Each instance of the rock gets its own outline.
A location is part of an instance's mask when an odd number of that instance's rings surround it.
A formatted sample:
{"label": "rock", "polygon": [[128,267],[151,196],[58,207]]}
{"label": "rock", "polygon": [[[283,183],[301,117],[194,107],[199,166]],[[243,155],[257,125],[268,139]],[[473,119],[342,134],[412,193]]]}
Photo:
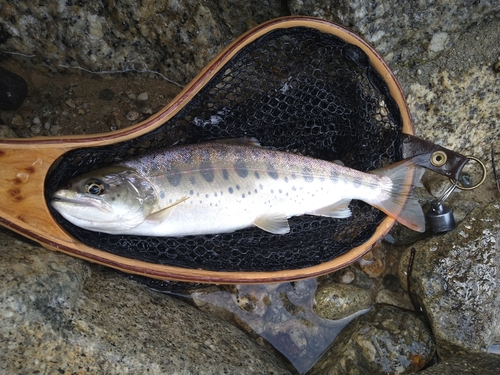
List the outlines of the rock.
{"label": "rock", "polygon": [[315,16],[337,22],[360,34],[370,43],[389,61],[396,62],[403,59],[407,65],[411,59],[424,60],[428,59],[430,54],[438,52],[450,47],[462,34],[468,30],[468,26],[480,21],[487,16],[496,12],[500,9],[500,3],[482,2],[477,2],[473,5],[464,7],[462,0],[427,0],[415,2],[409,2],[385,0],[355,1],[344,0],[333,3],[316,0],[305,1],[301,0],[288,0],[291,14]]}
{"label": "rock", "polygon": [[144,92],[142,93],[137,96],[137,100],[142,101],[147,101],[149,97],[148,98],[148,93],[146,92]]}
{"label": "rock", "polygon": [[375,278],[381,275],[385,270],[385,248],[384,244],[376,244],[373,249],[362,256],[358,261],[361,269],[371,278]]}
{"label": "rock", "polygon": [[20,76],[1,67],[0,68],[0,109],[7,110],[13,110],[19,108],[22,104],[27,96],[28,92],[28,87],[26,81]]}
{"label": "rock", "polygon": [[[413,245],[416,251],[411,278],[412,290],[417,296],[431,323],[438,347],[439,358],[450,358],[458,351],[485,351],[489,345],[496,344],[497,337],[500,337],[500,257],[499,253],[500,233],[500,203],[494,203],[474,209],[453,231]],[[406,286],[406,272],[410,249],[402,256],[400,266],[400,282]]]}
{"label": "rock", "polygon": [[171,297],[155,293],[109,270],[17,240],[13,234],[0,230],[0,366],[0,373],[34,373],[42,369],[44,373],[77,372],[114,374],[133,373],[163,374],[170,373],[213,374],[228,373],[289,374],[288,370],[274,357],[252,341],[242,332],[227,323],[208,315],[185,303]]}
{"label": "rock", "polygon": [[270,344],[284,356],[288,358],[298,372],[302,374],[312,367],[321,354],[348,323],[361,314],[366,313],[365,309],[343,319],[334,321],[318,317],[312,309],[316,283],[315,278],[291,283],[256,285],[240,285],[205,288],[190,292],[194,303],[204,311],[208,311],[224,319],[235,323],[259,342]]}
{"label": "rock", "polygon": [[[0,9],[0,23],[2,50],[32,55],[30,63],[34,66],[42,62],[57,71],[64,67],[79,68],[94,72],[105,71],[152,71],[161,73],[170,80],[185,84],[199,72],[216,53],[248,29],[270,19],[289,14],[284,2],[266,2],[265,7],[261,3],[217,1],[202,2],[191,0],[169,2],[146,0],[139,2],[116,2],[110,7],[106,1],[98,0],[90,2],[65,2],[49,1],[43,6],[35,6],[29,1],[22,0],[7,4]],[[37,30],[37,37],[33,39],[32,30]]]}
{"label": "rock", "polygon": [[337,337],[328,349],[310,371],[308,375],[327,375],[403,374],[413,373],[422,368],[434,355],[435,347],[431,333],[424,323],[416,315],[392,307],[384,306],[375,306],[370,312],[353,320]]}
{"label": "rock", "polygon": [[0,138],[17,138],[17,136],[15,132],[7,126],[5,125],[0,125]]}
{"label": "rock", "polygon": [[[417,135],[450,149],[461,152],[467,155],[473,155],[484,161],[489,160],[492,144],[496,144],[496,149],[500,149],[496,132],[491,130],[498,128],[500,115],[500,104],[498,100],[498,75],[491,66],[476,66],[467,71],[459,73],[446,69],[432,75],[430,79],[430,84],[413,83],[410,87],[407,101],[417,127]],[[472,171],[473,181],[479,181],[479,168],[474,167]],[[472,167],[476,163],[470,163]]]}
{"label": "rock", "polygon": [[454,375],[458,374],[463,375],[498,375],[500,367],[500,355],[480,353],[467,353],[465,354],[459,355],[443,361],[434,366],[420,372],[419,375]]}
{"label": "rock", "polygon": [[315,301],[314,310],[317,315],[325,319],[336,320],[344,318],[357,312],[369,308],[373,302],[369,291],[352,285],[344,284],[329,284],[318,289],[315,294]]}

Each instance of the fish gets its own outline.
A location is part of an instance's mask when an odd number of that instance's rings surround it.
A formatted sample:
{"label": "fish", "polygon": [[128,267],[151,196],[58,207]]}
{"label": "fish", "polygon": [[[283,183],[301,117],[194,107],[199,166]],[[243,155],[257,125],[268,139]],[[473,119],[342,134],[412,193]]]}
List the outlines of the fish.
{"label": "fish", "polygon": [[410,229],[421,232],[425,231],[425,218],[418,200],[410,192],[422,175],[422,168],[408,161],[401,161],[366,173],[329,161],[263,147],[254,140],[228,140],[176,146],[136,157],[77,176],[55,191],[50,202],[51,206],[71,223],[84,229],[111,234],[168,237],[227,233],[254,226],[277,235],[284,235],[290,231],[288,219],[295,216],[312,215],[343,219],[353,215],[349,206],[352,199],[363,201],[382,211]]}

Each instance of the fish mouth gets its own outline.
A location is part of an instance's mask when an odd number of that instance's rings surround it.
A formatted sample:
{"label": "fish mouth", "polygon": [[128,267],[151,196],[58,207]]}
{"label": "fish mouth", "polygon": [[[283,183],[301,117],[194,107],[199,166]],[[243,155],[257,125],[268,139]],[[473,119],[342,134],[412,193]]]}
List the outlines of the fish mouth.
{"label": "fish mouth", "polygon": [[110,206],[108,203],[96,198],[92,197],[73,196],[69,196],[67,192],[63,190],[54,193],[50,202],[50,205],[54,208],[59,211],[58,207],[59,208],[70,207],[78,208],[87,207],[91,206],[91,207],[95,208],[104,213],[109,213],[112,211]]}

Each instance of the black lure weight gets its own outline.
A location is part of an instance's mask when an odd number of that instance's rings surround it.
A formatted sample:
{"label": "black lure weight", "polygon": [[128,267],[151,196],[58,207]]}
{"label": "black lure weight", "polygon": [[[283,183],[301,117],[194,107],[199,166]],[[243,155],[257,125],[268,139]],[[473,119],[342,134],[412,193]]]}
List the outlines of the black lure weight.
{"label": "black lure weight", "polygon": [[451,208],[445,205],[439,200],[435,200],[431,202],[431,207],[428,212],[427,216],[431,230],[435,233],[442,233],[447,232],[455,228],[456,224],[454,218]]}

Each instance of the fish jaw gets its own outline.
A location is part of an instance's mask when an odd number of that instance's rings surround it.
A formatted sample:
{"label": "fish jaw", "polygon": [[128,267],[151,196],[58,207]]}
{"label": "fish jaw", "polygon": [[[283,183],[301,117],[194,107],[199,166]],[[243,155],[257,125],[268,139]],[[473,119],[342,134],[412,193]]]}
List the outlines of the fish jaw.
{"label": "fish jaw", "polygon": [[50,203],[52,207],[62,215],[65,219],[74,224],[85,229],[109,233],[121,232],[136,226],[136,224],[130,224],[130,220],[124,220],[123,215],[117,215],[107,202],[103,200],[95,199],[81,195],[71,194],[71,192],[60,190],[54,194],[53,198]]}

